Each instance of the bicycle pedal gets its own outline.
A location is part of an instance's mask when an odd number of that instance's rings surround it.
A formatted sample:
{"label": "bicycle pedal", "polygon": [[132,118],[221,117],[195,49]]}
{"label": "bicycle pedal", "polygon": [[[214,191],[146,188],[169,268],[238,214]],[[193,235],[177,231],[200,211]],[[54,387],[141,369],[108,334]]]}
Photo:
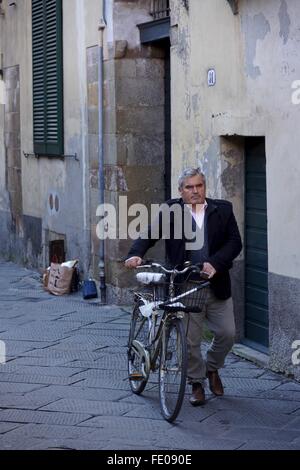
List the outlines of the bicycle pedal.
{"label": "bicycle pedal", "polygon": [[144,379],[144,377],[141,373],[135,372],[131,374],[129,374],[129,380],[136,381],[140,381]]}

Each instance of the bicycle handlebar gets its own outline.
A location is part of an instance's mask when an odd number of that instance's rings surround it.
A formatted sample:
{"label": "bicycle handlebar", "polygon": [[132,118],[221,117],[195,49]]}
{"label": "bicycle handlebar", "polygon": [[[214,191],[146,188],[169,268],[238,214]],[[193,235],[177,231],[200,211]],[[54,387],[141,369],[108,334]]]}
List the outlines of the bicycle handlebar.
{"label": "bicycle handlebar", "polygon": [[196,265],[192,265],[192,264],[188,266],[182,270],[178,270],[175,268],[174,268],[170,270],[166,268],[162,265],[158,263],[154,262],[150,264],[140,265],[135,267],[137,268],[135,269],[148,268],[154,267],[162,269],[165,273],[172,274],[172,273],[177,274],[183,274],[187,272],[189,270],[196,270],[200,272],[200,267]]}

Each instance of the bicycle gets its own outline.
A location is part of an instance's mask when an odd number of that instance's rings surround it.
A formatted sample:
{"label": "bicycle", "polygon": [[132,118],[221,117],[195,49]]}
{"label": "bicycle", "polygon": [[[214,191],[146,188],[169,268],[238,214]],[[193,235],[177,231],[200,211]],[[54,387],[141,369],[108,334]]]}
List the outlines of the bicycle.
{"label": "bicycle", "polygon": [[[203,274],[199,267],[190,264],[181,270],[173,269],[168,269],[158,263],[150,263],[152,264],[139,266],[138,269],[156,268],[159,272],[141,272],[136,274],[137,282],[149,287],[150,292],[135,292],[134,299],[135,304],[132,312],[128,344],[128,366],[129,380],[132,392],[139,395],[145,388],[151,372],[159,371],[159,396],[162,415],[169,422],[173,422],[180,412],[185,392],[187,373],[187,342],[183,322],[184,314],[191,312],[200,312],[205,302],[209,284],[208,280],[194,280],[194,273]],[[176,276],[182,276],[189,273],[182,283],[175,283]],[[166,274],[170,276],[168,280]]]}

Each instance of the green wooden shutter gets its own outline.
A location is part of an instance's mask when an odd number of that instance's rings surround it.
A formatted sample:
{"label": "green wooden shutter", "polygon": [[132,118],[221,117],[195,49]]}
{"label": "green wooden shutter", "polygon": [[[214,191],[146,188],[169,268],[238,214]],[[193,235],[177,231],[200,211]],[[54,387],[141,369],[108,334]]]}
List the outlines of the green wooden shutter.
{"label": "green wooden shutter", "polygon": [[62,51],[62,0],[32,0],[32,32],[33,54],[33,119],[34,141],[34,152],[43,155],[63,155],[63,74]]}

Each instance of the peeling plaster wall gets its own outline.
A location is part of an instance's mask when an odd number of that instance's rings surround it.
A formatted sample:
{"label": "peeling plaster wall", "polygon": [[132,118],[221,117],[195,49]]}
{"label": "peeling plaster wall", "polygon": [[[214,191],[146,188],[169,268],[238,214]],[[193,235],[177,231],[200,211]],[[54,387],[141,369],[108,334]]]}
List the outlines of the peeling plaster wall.
{"label": "peeling plaster wall", "polygon": [[[160,47],[141,45],[138,24],[153,20],[150,14],[150,2],[146,0],[128,1],[116,0],[108,11],[108,23],[112,27],[105,33],[104,80],[104,109],[105,201],[114,205],[119,217],[119,196],[127,196],[128,207],[136,203],[145,204],[150,210],[150,204],[164,201],[164,53]],[[125,269],[121,261],[126,256],[132,241],[121,238],[116,240],[106,240],[105,246],[106,256],[106,278],[108,285],[108,301],[120,302],[132,301],[132,296],[127,288],[134,284],[134,274]],[[156,247],[146,255],[163,259],[161,247]],[[94,266],[98,261],[97,254],[94,258]],[[129,216],[128,223],[133,219]]]}
{"label": "peeling plaster wall", "polygon": [[[300,11],[300,4],[295,0],[286,0],[239,2],[239,15],[233,15],[229,5],[221,0],[199,1],[191,0],[188,14],[180,2],[174,1],[172,21],[172,68],[173,86],[172,90],[173,148],[173,192],[176,193],[176,175],[183,166],[200,163],[208,175],[208,191],[211,196],[228,196],[221,177],[225,169],[220,147],[219,135],[266,135],[268,209],[269,223],[269,268],[272,272],[300,278],[300,255],[294,234],[300,219],[299,205],[292,205],[279,219],[276,212],[283,194],[277,188],[289,186],[292,200],[298,199],[298,185],[294,183],[300,176],[296,150],[299,146],[300,135],[297,131],[300,107],[292,104],[292,82],[300,78],[300,55],[297,45],[300,39],[300,32],[297,21]],[[207,71],[210,67],[216,69],[216,86],[207,87]],[[282,226],[286,227],[286,241],[282,243],[280,235]]]}
{"label": "peeling plaster wall", "polygon": [[[292,205],[279,219],[276,212],[283,194],[277,188],[289,186],[292,200],[298,199],[298,186],[294,183],[299,177],[299,166],[297,162],[300,135],[297,130],[299,119],[300,105],[292,105],[292,81],[300,79],[300,57],[299,48],[300,32],[297,19],[300,12],[300,5],[297,0],[239,1],[239,15],[233,15],[228,3],[222,0],[190,0],[188,13],[181,3],[174,0],[172,6],[172,112],[173,195],[177,192],[176,176],[182,167],[200,163],[207,173],[209,194],[213,196],[226,197],[227,193],[221,178],[225,163],[220,146],[220,135],[266,135],[268,211],[269,221],[269,269],[275,273],[300,278],[300,255],[294,235],[300,216],[300,205]],[[207,71],[210,67],[216,69],[216,85],[212,87],[207,86]],[[280,235],[282,226],[286,227],[286,243],[282,243]]]}
{"label": "peeling plaster wall", "polygon": [[[23,218],[27,218],[24,224],[32,234],[28,240],[24,237],[18,240],[22,253],[21,260],[40,267],[48,264],[48,250],[49,232],[51,240],[57,234],[66,239],[66,257],[71,258],[79,258],[82,267],[86,270],[89,263],[90,233],[89,192],[87,129],[87,109],[86,50],[90,46],[98,43],[98,23],[101,13],[101,2],[97,0],[75,0],[63,0],[63,55],[64,77],[64,154],[78,154],[79,163],[72,158],[63,160],[42,158],[38,160],[32,158],[24,159],[23,152],[33,152],[32,97],[31,0],[16,1],[16,6],[10,6],[8,0],[2,3],[6,16],[2,18],[3,34],[3,43],[2,47],[4,68],[19,64],[20,72],[20,118],[21,124],[20,137],[22,181]],[[50,196],[58,202],[54,208],[50,207]],[[35,232],[39,232],[39,238],[35,238]],[[36,243],[40,239],[40,248]],[[15,251],[13,245],[10,250]],[[32,256],[32,248],[35,252]]]}
{"label": "peeling plaster wall", "polygon": [[[178,63],[179,48],[174,45],[172,75],[177,77],[172,94],[179,97],[173,106],[174,164],[174,174],[184,163],[194,164],[199,161],[208,175],[209,194],[226,196],[226,189],[220,180],[225,164],[220,151],[220,135],[266,135],[267,181],[269,232],[269,270],[275,273],[300,278],[300,255],[294,235],[300,216],[300,207],[293,205],[278,219],[277,211],[281,198],[279,187],[290,187],[290,197],[295,201],[298,197],[299,166],[297,160],[300,136],[297,130],[299,119],[300,105],[292,105],[292,82],[300,78],[300,60],[298,46],[300,35],[297,19],[300,12],[300,4],[295,0],[286,0],[239,2],[239,15],[233,15],[227,3],[220,0],[198,2],[191,0],[189,16],[181,7],[180,28],[186,30],[187,21],[190,38],[190,63]],[[199,105],[189,113],[185,114],[179,112],[190,94]],[[207,87],[206,71],[211,67],[216,69],[217,82],[214,87]],[[287,229],[284,241],[280,236],[282,225]],[[187,85],[183,85],[185,76]]]}
{"label": "peeling plaster wall", "polygon": [[[244,93],[242,74],[240,70],[241,53],[238,41],[228,40],[228,30],[234,37],[239,35],[239,25],[227,4],[223,7],[226,2],[216,1],[204,2],[190,1],[188,12],[184,7],[182,3],[175,0],[172,3],[172,61],[172,95],[172,117],[173,125],[172,129],[173,181],[173,194],[177,193],[176,177],[181,168],[188,165],[201,165],[206,173],[208,184],[208,192],[211,197],[222,196],[222,187],[219,177],[221,173],[220,144],[218,137],[212,131],[212,115],[219,115],[219,97],[221,96],[226,111],[221,111],[222,115],[227,114],[227,109],[240,103]],[[207,73],[209,68],[215,68],[217,75],[217,85],[213,87],[207,87]],[[220,54],[220,49],[226,44],[226,63],[224,63],[224,54]],[[239,71],[236,75],[232,73],[232,69]]]}
{"label": "peeling plaster wall", "polygon": [[[280,282],[282,287],[280,291],[286,301],[290,324],[297,325],[296,310],[291,303],[290,286],[296,283],[298,293],[300,282],[300,253],[297,235],[300,230],[299,180],[300,174],[299,156],[300,138],[299,130],[300,106],[292,103],[292,92],[299,96],[292,88],[292,83],[300,78],[299,22],[300,4],[298,0],[239,0],[239,13],[234,16],[226,0],[189,0],[189,13],[184,8],[181,1],[172,0],[172,73],[173,193],[176,193],[176,179],[178,172],[183,166],[201,163],[207,175],[209,195],[232,199],[240,228],[243,234],[243,142],[235,140],[234,136],[265,136],[266,142],[269,280],[271,363],[280,370],[287,370],[286,364],[291,360],[291,344],[300,332],[282,327],[280,322],[281,308],[277,293]],[[216,86],[209,87],[207,83],[207,70],[214,67],[216,74]],[[283,211],[279,210],[283,200],[287,201]],[[237,263],[242,262],[243,253]]]}
{"label": "peeling plaster wall", "polygon": [[[200,133],[196,126],[196,122],[199,117],[200,109],[199,95],[195,92],[191,92],[191,75],[190,28],[190,17],[180,1],[172,0],[170,5],[171,11],[171,101],[171,124],[172,146],[172,196],[175,198],[178,194],[177,182],[179,170],[194,161],[200,145]],[[191,103],[193,107],[191,110]]]}
{"label": "peeling plaster wall", "polygon": [[[31,234],[26,242],[26,234],[17,240],[22,260],[38,266],[48,265],[49,242],[58,238],[65,240],[67,258],[78,257],[85,272],[98,277],[99,241],[96,235],[96,226],[99,220],[95,215],[99,201],[98,176],[99,160],[98,133],[99,115],[98,91],[99,39],[98,24],[102,10],[102,0],[63,0],[63,56],[64,78],[64,154],[77,154],[79,161],[70,158],[65,160],[24,158],[23,152],[33,152],[32,97],[31,0],[22,0],[13,7],[5,0],[3,4],[7,14],[1,20],[4,25],[3,38],[4,67],[19,65],[20,73],[20,97],[22,196],[22,211],[25,225]],[[106,26],[104,33],[104,119],[105,201],[113,203],[118,210],[118,196],[128,194],[128,204],[139,202],[149,204],[163,200],[164,191],[163,170],[164,148],[164,55],[160,48],[149,46],[141,46],[137,24],[150,20],[150,2],[146,0],[133,1],[105,0]],[[106,266],[107,282],[112,284],[122,302],[122,289],[126,290],[128,282],[119,260],[126,255],[130,242],[126,240],[113,240],[106,243]],[[8,194],[5,190],[5,166],[1,158],[1,205],[7,208],[7,217],[0,221],[2,228],[10,224],[10,210]],[[6,252],[5,241],[10,237],[3,235],[1,242]],[[5,118],[0,114],[0,123]]]}

